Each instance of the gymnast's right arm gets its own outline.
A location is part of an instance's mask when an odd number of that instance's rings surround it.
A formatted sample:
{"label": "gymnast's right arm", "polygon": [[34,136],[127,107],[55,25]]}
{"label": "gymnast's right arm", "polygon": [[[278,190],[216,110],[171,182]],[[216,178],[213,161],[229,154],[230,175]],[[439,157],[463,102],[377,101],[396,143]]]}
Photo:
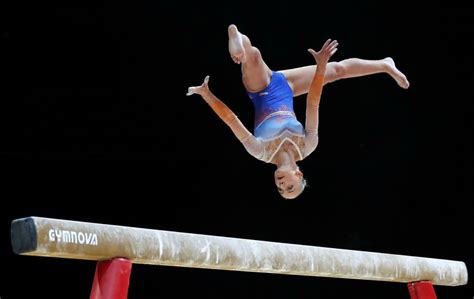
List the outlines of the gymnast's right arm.
{"label": "gymnast's right arm", "polygon": [[193,87],[189,87],[187,95],[199,94],[220,118],[223,121],[227,124],[238,139],[244,146],[248,153],[260,160],[263,155],[263,146],[261,141],[255,138],[255,137],[242,123],[231,109],[214,95],[209,89],[208,84],[209,80],[209,76],[206,76],[204,82],[201,86]]}

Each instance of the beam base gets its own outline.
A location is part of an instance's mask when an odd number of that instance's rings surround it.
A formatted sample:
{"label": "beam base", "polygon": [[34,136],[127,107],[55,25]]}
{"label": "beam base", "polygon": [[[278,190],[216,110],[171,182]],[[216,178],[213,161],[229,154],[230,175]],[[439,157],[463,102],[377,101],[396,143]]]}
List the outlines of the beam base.
{"label": "beam base", "polygon": [[437,299],[432,283],[429,281],[421,281],[417,282],[412,282],[408,284],[408,287],[411,299]]}
{"label": "beam base", "polygon": [[97,262],[92,288],[90,295],[90,299],[127,299],[132,265],[131,261],[123,258],[117,258],[109,260]]}

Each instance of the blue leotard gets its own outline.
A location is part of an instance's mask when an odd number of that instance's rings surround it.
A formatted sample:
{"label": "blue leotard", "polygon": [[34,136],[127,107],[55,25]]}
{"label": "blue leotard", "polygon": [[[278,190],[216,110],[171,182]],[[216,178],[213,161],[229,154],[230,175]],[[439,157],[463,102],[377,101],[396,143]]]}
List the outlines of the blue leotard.
{"label": "blue leotard", "polygon": [[285,141],[293,143],[299,154],[299,159],[303,159],[304,140],[305,132],[303,125],[296,119],[293,108],[293,92],[282,72],[272,72],[271,80],[268,86],[259,92],[247,92],[254,105],[255,113],[254,136],[264,143],[264,151],[260,159],[269,163]]}

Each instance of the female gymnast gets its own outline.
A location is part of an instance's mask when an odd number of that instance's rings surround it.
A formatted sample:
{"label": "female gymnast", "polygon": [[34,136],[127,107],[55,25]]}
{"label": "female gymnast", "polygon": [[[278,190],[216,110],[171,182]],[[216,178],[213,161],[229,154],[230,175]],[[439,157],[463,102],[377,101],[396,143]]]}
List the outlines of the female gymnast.
{"label": "female gymnast", "polygon": [[[351,58],[336,62],[328,62],[331,57],[337,50],[338,42],[329,38],[318,52],[308,48],[309,53],[314,57],[316,64],[292,69],[277,71],[271,70],[264,61],[259,50],[252,45],[248,37],[240,32],[236,26],[232,24],[228,28],[228,50],[233,61],[241,66],[243,84],[254,106],[255,112],[254,133],[252,134],[241,122],[232,110],[213,94],[209,88],[209,76],[206,76],[202,85],[189,87],[187,95],[199,94],[213,110],[229,127],[250,155],[264,162],[273,164],[277,167],[274,173],[274,180],[278,191],[284,199],[294,199],[302,193],[306,185],[306,180],[297,163],[310,155],[318,145],[318,117],[319,107],[322,91],[324,85],[341,79],[351,78],[381,73],[385,73],[391,76],[401,88],[407,89],[410,85],[405,75],[397,69],[392,58],[388,57],[378,60],[368,60],[356,58]],[[296,118],[293,107],[293,98],[307,93],[305,126]]]}

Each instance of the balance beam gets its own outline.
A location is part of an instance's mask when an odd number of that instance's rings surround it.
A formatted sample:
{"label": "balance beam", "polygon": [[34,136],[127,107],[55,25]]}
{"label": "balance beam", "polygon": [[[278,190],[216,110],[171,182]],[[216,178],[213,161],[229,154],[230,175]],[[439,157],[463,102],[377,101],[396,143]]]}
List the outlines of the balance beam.
{"label": "balance beam", "polygon": [[13,251],[17,254],[35,256],[102,261],[117,258],[125,258],[136,264],[146,264],[183,267],[296,275],[408,283],[420,281],[431,281],[433,285],[452,286],[466,285],[468,278],[465,262],[430,258],[310,246],[205,235],[83,222],[37,217],[28,217],[14,220],[11,226],[11,238]]}

